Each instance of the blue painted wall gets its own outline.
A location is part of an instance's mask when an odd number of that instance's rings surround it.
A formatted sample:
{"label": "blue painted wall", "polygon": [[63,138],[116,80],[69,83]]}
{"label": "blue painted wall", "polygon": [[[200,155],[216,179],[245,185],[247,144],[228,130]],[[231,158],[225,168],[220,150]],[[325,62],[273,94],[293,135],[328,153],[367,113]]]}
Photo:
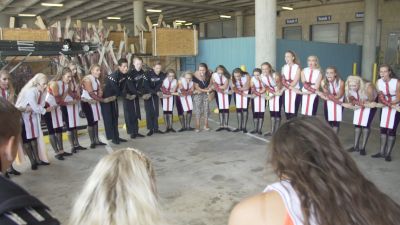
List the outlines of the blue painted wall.
{"label": "blue painted wall", "polygon": [[[241,65],[245,65],[248,71],[252,71],[255,65],[255,37],[245,37],[242,38],[208,39],[199,41],[199,55],[195,57],[187,57],[181,59],[181,70],[195,70],[198,63],[203,62],[207,63],[210,68],[214,70],[217,65],[222,64],[230,71]],[[357,71],[360,71],[361,65],[361,55],[362,47],[357,45],[349,44],[336,44],[290,40],[277,40],[277,68],[281,68],[284,64],[284,52],[287,50],[292,50],[296,52],[300,60],[302,67],[305,67],[307,62],[307,56],[312,55],[318,56],[322,68],[332,65],[336,66],[342,77],[345,78],[352,73],[352,68],[353,62],[357,63]]]}

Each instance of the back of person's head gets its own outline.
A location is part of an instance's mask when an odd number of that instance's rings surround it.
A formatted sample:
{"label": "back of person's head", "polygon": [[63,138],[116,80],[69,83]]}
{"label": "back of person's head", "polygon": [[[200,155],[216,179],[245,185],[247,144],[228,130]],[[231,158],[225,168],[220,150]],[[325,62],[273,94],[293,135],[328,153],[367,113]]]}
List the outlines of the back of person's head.
{"label": "back of person's head", "polygon": [[0,166],[1,172],[5,172],[9,167],[14,160],[15,159],[20,140],[21,126],[21,114],[16,107],[4,98],[0,98],[0,125],[1,123],[0,130]]}
{"label": "back of person's head", "polygon": [[289,179],[301,202],[301,206],[305,220],[305,225],[309,225],[309,219],[312,212],[316,219],[318,224],[329,225],[343,224],[384,225],[391,225],[400,224],[400,206],[383,193],[371,182],[364,177],[349,154],[345,150],[331,127],[324,121],[315,117],[301,117],[289,121],[281,126],[273,137],[270,158],[270,163],[278,176],[282,179]]}
{"label": "back of person's head", "polygon": [[120,225],[118,224],[156,225],[161,223],[161,215],[157,198],[154,172],[151,164],[148,158],[142,153],[135,149],[127,148],[127,149],[115,151],[101,159],[88,179],[73,207],[69,224],[72,225]]}

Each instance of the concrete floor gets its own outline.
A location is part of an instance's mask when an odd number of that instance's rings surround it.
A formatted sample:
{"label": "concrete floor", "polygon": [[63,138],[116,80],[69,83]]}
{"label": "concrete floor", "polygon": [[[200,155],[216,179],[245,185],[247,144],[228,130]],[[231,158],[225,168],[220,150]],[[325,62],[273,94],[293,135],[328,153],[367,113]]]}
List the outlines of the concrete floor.
{"label": "concrete floor", "polygon": [[[227,224],[229,213],[234,204],[248,196],[261,192],[266,185],[277,180],[271,169],[266,165],[268,154],[268,140],[255,136],[238,133],[204,131],[199,133],[187,132],[177,134],[157,135],[140,139],[131,140],[118,146],[113,145],[92,150],[82,151],[64,161],[52,160],[49,167],[41,167],[36,171],[31,171],[26,164],[16,166],[24,175],[11,178],[52,208],[53,214],[65,225],[68,218],[72,203],[81,189],[84,182],[100,158],[105,155],[111,150],[127,147],[133,147],[141,150],[150,157],[156,169],[157,185],[165,216],[169,224],[184,225],[203,225],[207,224],[220,225]],[[361,156],[356,153],[352,153],[353,158],[367,177],[371,180],[384,192],[400,204],[400,179],[398,172],[400,168],[399,139],[394,151],[392,162],[388,163],[383,160],[373,159],[369,156],[379,148],[378,123],[379,117],[377,113],[374,120],[373,129],[367,150],[368,156]],[[345,121],[341,127],[340,138],[345,147],[351,146],[353,141],[353,129],[351,123],[352,111],[345,111]],[[89,145],[88,135],[82,135],[79,140],[84,147]],[[215,121],[218,117],[213,113],[209,126],[215,129],[218,125]],[[231,126],[236,126],[236,118],[234,113],[230,121]],[[268,118],[264,125],[264,131],[270,130]],[[128,138],[125,131],[120,129],[121,137]],[[147,129],[142,128],[140,133],[145,134]],[[175,128],[180,127],[179,123],[174,123]],[[249,119],[249,130],[253,127]],[[122,115],[119,123],[123,122]],[[320,107],[319,113],[323,112]]]}

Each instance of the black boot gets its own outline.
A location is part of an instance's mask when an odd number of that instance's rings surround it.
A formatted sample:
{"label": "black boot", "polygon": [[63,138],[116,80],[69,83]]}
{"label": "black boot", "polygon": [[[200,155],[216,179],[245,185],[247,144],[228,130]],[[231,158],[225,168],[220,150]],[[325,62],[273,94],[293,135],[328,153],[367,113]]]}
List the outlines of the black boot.
{"label": "black boot", "polygon": [[230,116],[229,111],[228,113],[224,113],[224,127],[226,131],[231,132],[231,128],[230,130],[228,123],[229,125],[229,114]]}
{"label": "black boot", "polygon": [[170,126],[168,118],[168,115],[166,114],[163,115],[164,121],[164,123],[166,128],[164,132],[165,133],[169,133],[170,132],[169,128]]}
{"label": "black boot", "polygon": [[260,118],[259,121],[260,124],[258,126],[258,132],[256,132],[260,135],[262,135],[262,131],[264,120],[264,118]]}
{"label": "black boot", "polygon": [[67,134],[68,138],[71,148],[71,152],[73,153],[77,153],[77,149],[75,147],[75,140],[73,131],[68,131]]}
{"label": "black boot", "polygon": [[173,129],[173,115],[171,114],[169,114],[167,118],[169,122],[169,131],[175,133],[176,133],[176,130]]}
{"label": "black boot", "polygon": [[242,130],[242,118],[243,120],[242,116],[242,112],[237,112],[237,118],[238,128],[235,129],[231,132],[238,132]]}
{"label": "black boot", "polygon": [[96,146],[95,140],[94,127],[92,126],[88,126],[87,128],[89,137],[91,142],[90,147],[92,149],[94,149]]}
{"label": "black boot", "polygon": [[52,147],[56,155],[55,156],[56,159],[60,160],[64,160],[62,153],[60,153],[58,148],[57,141],[57,136],[56,138],[55,134],[51,134],[50,136],[49,134],[49,140]]}
{"label": "black boot", "polygon": [[368,128],[363,128],[362,131],[363,137],[362,144],[360,150],[360,155],[366,155],[366,145],[368,141],[370,133],[370,129]]}
{"label": "black boot", "polygon": [[275,120],[277,119],[274,117],[272,117],[270,118],[271,122],[271,131],[264,134],[265,137],[270,137],[272,136],[275,129],[276,124]]}
{"label": "black boot", "polygon": [[178,130],[178,132],[182,132],[186,130],[186,125],[184,115],[179,115],[179,120],[181,125],[181,129]]}
{"label": "black boot", "polygon": [[60,152],[63,151],[62,155],[65,156],[70,156],[73,154],[71,153],[65,152],[63,146],[63,144],[62,133],[56,133],[56,137],[58,149]]}
{"label": "black boot", "polygon": [[78,150],[87,150],[87,148],[86,147],[82,147],[79,142],[78,137],[78,131],[76,127],[72,132],[74,133],[74,145],[77,151]]}
{"label": "black boot", "polygon": [[273,134],[275,134],[278,129],[279,129],[281,121],[281,119],[277,117],[275,121],[275,127],[273,131]]}
{"label": "black boot", "polygon": [[31,169],[34,170],[36,170],[38,165],[37,164],[33,151],[31,147],[31,143],[30,142],[28,143],[24,143],[23,145],[23,149],[26,155],[28,155],[28,157],[30,161],[31,165]]}
{"label": "black boot", "polygon": [[355,127],[354,136],[354,144],[352,148],[348,149],[348,153],[349,152],[359,151],[359,141],[361,136],[362,130],[362,128],[360,127]]}
{"label": "black boot", "polygon": [[250,131],[251,134],[253,134],[257,133],[259,128],[258,127],[259,123],[259,119],[257,118],[253,118],[254,130]]}
{"label": "black boot", "polygon": [[222,131],[220,130],[224,130],[224,113],[219,113],[219,115],[220,127],[215,130],[217,132]]}
{"label": "black boot", "polygon": [[38,169],[37,168],[37,167],[41,161],[39,157],[39,155],[37,139],[35,139],[30,142],[30,146],[32,150],[35,160],[35,166],[32,165],[31,169],[34,170]]}
{"label": "black boot", "polygon": [[188,131],[192,131],[195,129],[191,127],[192,113],[192,112],[189,113],[187,113],[186,118],[186,128]]}
{"label": "black boot", "polygon": [[6,172],[6,173],[11,174],[18,176],[22,174],[18,171],[11,165],[10,167]]}
{"label": "black boot", "polygon": [[371,155],[371,157],[376,158],[378,158],[385,157],[385,153],[387,141],[387,135],[385,134],[380,134],[380,151],[377,153],[373,155]]}
{"label": "black boot", "polygon": [[[98,124],[97,124],[93,126],[94,130],[93,128],[94,135],[95,145],[105,146],[106,144],[100,141],[98,131]],[[120,139],[118,140],[122,142],[122,140]]]}
{"label": "black boot", "polygon": [[244,112],[243,113],[243,130],[242,128],[243,133],[247,133],[248,132],[247,129],[248,116],[248,112],[246,111]]}
{"label": "black boot", "polygon": [[385,161],[389,162],[393,159],[391,159],[391,154],[393,150],[396,138],[396,136],[388,136],[387,149],[387,151],[385,155]]}

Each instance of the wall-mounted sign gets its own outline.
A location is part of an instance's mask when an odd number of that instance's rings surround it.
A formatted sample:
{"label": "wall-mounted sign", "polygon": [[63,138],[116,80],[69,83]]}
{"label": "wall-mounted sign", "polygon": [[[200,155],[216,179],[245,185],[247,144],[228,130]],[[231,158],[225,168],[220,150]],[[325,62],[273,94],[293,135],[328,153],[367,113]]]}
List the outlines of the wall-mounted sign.
{"label": "wall-mounted sign", "polygon": [[297,24],[298,22],[298,18],[293,18],[289,19],[286,19],[286,24]]}
{"label": "wall-mounted sign", "polygon": [[320,22],[331,21],[332,17],[331,15],[327,15],[323,16],[318,16],[317,18],[317,22]]}
{"label": "wall-mounted sign", "polygon": [[364,18],[364,12],[356,12],[355,14],[355,18]]}

